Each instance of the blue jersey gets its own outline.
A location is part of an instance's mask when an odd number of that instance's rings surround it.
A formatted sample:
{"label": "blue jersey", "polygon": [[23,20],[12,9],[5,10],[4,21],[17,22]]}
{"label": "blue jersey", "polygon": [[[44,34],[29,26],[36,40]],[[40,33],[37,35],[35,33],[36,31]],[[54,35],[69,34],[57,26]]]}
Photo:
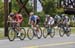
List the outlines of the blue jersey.
{"label": "blue jersey", "polygon": [[32,15],[31,20],[35,21],[35,17],[33,16]]}
{"label": "blue jersey", "polygon": [[34,21],[37,20],[38,16],[34,15],[30,17],[30,20]]}

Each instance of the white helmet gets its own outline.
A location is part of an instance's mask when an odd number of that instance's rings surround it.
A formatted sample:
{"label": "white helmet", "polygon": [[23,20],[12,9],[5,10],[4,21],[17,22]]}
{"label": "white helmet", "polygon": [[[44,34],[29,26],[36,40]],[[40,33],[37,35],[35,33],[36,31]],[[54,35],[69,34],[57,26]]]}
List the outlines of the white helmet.
{"label": "white helmet", "polygon": [[12,11],[10,14],[11,17],[15,15],[14,14]]}
{"label": "white helmet", "polygon": [[30,12],[30,15],[34,15],[34,13],[32,12]]}
{"label": "white helmet", "polygon": [[50,17],[50,15],[45,15],[46,17]]}
{"label": "white helmet", "polygon": [[60,15],[63,16],[65,16],[65,14]]}

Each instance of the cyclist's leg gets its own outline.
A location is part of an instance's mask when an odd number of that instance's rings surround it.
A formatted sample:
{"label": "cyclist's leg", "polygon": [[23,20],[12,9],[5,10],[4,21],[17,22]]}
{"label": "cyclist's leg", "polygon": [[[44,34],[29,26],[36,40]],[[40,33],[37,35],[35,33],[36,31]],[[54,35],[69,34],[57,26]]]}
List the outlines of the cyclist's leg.
{"label": "cyclist's leg", "polygon": [[47,27],[48,35],[51,33],[51,24],[48,24],[48,29]]}
{"label": "cyclist's leg", "polygon": [[36,29],[38,33],[39,31],[39,23],[40,23],[39,19],[37,19],[36,24]]}
{"label": "cyclist's leg", "polygon": [[54,26],[54,23],[50,25],[50,31],[51,33]]}
{"label": "cyclist's leg", "polygon": [[67,22],[67,30],[69,33],[70,29],[70,22]]}
{"label": "cyclist's leg", "polygon": [[50,29],[51,22],[48,22],[47,24],[48,26],[47,30],[48,32],[49,35],[51,31],[51,27]]}
{"label": "cyclist's leg", "polygon": [[17,29],[17,31],[21,31],[20,27],[20,23],[15,23],[15,29]]}
{"label": "cyclist's leg", "polygon": [[31,27],[34,31],[35,29],[35,21],[31,21]]}
{"label": "cyclist's leg", "polygon": [[36,34],[35,30],[36,32],[35,21],[32,20],[31,23],[31,27],[33,30],[34,35],[36,35]]}
{"label": "cyclist's leg", "polygon": [[68,24],[64,23],[63,25],[63,29],[65,33],[67,29],[67,27],[66,25]]}
{"label": "cyclist's leg", "polygon": [[20,23],[16,23],[15,26],[16,31],[17,29],[18,36],[20,36],[21,32],[22,32],[20,27]]}

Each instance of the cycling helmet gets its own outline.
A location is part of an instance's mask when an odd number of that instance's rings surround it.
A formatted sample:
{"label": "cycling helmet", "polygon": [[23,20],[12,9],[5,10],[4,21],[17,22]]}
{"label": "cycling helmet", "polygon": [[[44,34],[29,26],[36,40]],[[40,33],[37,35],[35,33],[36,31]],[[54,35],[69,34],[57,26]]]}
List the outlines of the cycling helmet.
{"label": "cycling helmet", "polygon": [[13,15],[14,17],[14,13],[10,13],[11,18]]}
{"label": "cycling helmet", "polygon": [[66,15],[64,14],[60,15],[63,17]]}
{"label": "cycling helmet", "polygon": [[50,15],[45,15],[46,17],[50,17]]}
{"label": "cycling helmet", "polygon": [[30,15],[34,15],[34,13],[32,12],[30,12]]}

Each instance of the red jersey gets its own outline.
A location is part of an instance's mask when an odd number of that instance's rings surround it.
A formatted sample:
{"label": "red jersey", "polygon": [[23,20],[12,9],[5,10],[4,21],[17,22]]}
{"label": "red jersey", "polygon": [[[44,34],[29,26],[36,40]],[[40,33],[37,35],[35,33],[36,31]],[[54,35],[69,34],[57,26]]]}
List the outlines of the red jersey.
{"label": "red jersey", "polygon": [[16,14],[15,19],[18,23],[22,23],[23,19],[22,15],[20,14]]}

